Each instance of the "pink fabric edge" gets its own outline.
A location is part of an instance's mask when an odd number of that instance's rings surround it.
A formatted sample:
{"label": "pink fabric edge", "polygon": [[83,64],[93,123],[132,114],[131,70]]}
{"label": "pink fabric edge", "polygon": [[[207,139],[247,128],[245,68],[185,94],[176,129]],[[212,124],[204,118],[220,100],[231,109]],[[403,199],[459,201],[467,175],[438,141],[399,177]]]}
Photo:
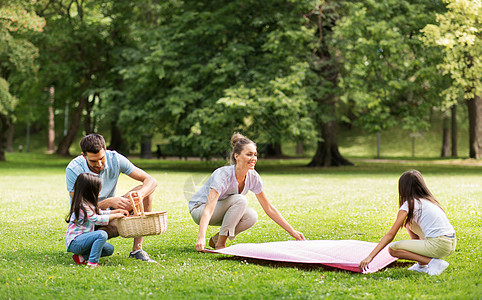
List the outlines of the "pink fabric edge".
{"label": "pink fabric edge", "polygon": [[[340,269],[361,273],[358,267],[359,262],[369,254],[377,244],[368,242],[353,240],[315,240],[311,241],[292,241],[276,242],[253,244],[238,244],[219,250],[213,250],[205,249],[204,252],[229,255],[263,260],[285,262],[313,264],[320,264]],[[364,273],[373,273],[389,265],[398,259],[389,255],[387,246],[379,253],[369,265],[368,269]],[[339,250],[335,253],[325,253],[334,251]]]}

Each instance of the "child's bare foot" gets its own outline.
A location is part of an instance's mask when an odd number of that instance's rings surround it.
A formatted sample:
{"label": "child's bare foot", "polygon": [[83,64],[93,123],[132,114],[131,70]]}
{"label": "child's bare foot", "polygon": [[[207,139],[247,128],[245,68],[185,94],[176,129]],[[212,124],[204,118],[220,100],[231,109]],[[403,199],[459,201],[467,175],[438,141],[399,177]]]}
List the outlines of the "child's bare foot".
{"label": "child's bare foot", "polygon": [[217,233],[212,237],[211,237],[209,241],[209,245],[211,248],[216,249],[216,244],[218,240],[219,236],[219,233]]}

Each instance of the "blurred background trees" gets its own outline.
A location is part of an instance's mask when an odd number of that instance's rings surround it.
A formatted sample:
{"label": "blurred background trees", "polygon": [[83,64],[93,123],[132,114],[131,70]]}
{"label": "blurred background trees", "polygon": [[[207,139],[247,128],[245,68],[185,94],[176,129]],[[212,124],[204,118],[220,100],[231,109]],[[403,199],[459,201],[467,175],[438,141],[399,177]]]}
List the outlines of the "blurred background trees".
{"label": "blurred background trees", "polygon": [[375,134],[394,127],[405,130],[415,137],[430,126],[432,114],[447,115],[459,104],[467,104],[469,114],[470,157],[479,158],[482,154],[482,107],[480,103],[481,11],[480,2],[456,0],[444,1],[423,0],[411,1],[296,1],[292,0],[242,1],[129,1],[125,0],[79,1],[66,0],[14,1],[0,0],[0,160],[4,159],[4,151],[11,151],[14,138],[27,134],[45,134],[47,151],[69,156],[72,144],[85,134],[97,131],[106,136],[109,148],[125,153],[140,149],[141,157],[151,157],[155,139],[160,155],[209,157],[226,157],[229,138],[234,131],[241,131],[257,142],[261,154],[282,157],[281,144],[286,143],[298,144],[299,154],[307,144],[316,147],[310,166],[332,166],[350,164],[338,150],[338,127],[345,126],[363,128]]}

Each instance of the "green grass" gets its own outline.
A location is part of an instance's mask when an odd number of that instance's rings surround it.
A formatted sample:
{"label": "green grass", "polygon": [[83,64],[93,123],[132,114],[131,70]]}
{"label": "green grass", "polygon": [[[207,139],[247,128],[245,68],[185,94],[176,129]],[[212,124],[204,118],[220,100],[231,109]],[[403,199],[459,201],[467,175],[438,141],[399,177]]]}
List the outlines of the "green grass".
{"label": "green grass", "polygon": [[[304,168],[308,160],[281,160],[259,161],[257,168],[263,179],[268,196],[289,222],[309,239],[354,239],[377,242],[391,226],[397,211],[397,179],[406,169],[417,168],[422,172],[429,187],[444,207],[457,233],[458,243],[455,253],[447,257],[450,267],[438,277],[407,271],[408,261],[400,261],[377,273],[366,275],[311,265],[265,263],[219,255],[197,253],[194,248],[197,235],[197,227],[187,211],[187,202],[183,194],[185,181],[192,177],[200,180],[224,162],[216,161],[206,162],[180,161],[134,160],[135,164],[145,169],[159,181],[155,196],[154,210],[168,210],[168,229],[165,234],[145,238],[144,248],[159,264],[149,264],[126,259],[132,245],[132,239],[117,238],[111,241],[116,250],[113,256],[101,259],[99,269],[89,270],[74,264],[70,254],[65,252],[65,236],[66,224],[63,220],[68,210],[68,198],[65,185],[65,168],[69,159],[39,154],[7,154],[7,161],[0,164],[0,299],[100,298],[105,297],[121,299],[147,298],[176,299],[184,298],[247,299],[427,299],[477,299],[482,297],[481,277],[482,235],[481,201],[482,197],[481,166],[464,164],[462,160],[416,160],[405,162],[369,162],[352,157],[357,166],[338,168]],[[233,243],[254,243],[290,240],[290,236],[266,216],[252,194],[248,194],[251,206],[259,213],[259,221],[255,226],[235,239]],[[118,187],[119,192],[128,190],[134,183],[129,177],[121,176]],[[401,231],[395,239],[407,239],[408,235]],[[215,234],[216,228],[210,227],[207,234]]]}

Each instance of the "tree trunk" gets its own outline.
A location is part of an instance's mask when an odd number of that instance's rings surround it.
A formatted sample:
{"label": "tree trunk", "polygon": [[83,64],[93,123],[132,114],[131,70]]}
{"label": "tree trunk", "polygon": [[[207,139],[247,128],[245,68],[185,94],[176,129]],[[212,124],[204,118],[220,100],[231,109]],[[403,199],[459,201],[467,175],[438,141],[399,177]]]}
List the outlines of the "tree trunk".
{"label": "tree trunk", "polygon": [[49,92],[49,97],[48,118],[48,123],[47,144],[47,153],[50,154],[55,152],[55,131],[54,110],[54,97],[55,89],[52,85],[48,90]]}
{"label": "tree trunk", "polygon": [[458,157],[457,144],[457,109],[456,105],[453,105],[451,109],[451,156],[454,157]]}
{"label": "tree trunk", "polygon": [[5,155],[6,146],[8,137],[8,130],[10,126],[9,123],[11,123],[6,115],[0,113],[0,161],[4,161],[6,160]]}
{"label": "tree trunk", "polygon": [[109,150],[114,150],[122,154],[127,156],[129,153],[129,149],[127,141],[123,138],[121,130],[120,130],[115,121],[114,120],[111,124],[111,141],[109,146],[108,147]]}
{"label": "tree trunk", "polygon": [[275,144],[270,143],[266,145],[265,157],[281,157],[282,155],[281,144],[279,143],[273,143]]}
{"label": "tree trunk", "polygon": [[61,155],[70,156],[69,149],[77,135],[83,111],[85,106],[88,99],[85,97],[81,97],[77,106],[71,119],[71,123],[68,130],[67,134],[61,140],[58,146],[56,153]]}
{"label": "tree trunk", "polygon": [[148,135],[143,135],[141,139],[141,149],[140,158],[144,158],[148,159],[152,158],[152,154],[151,145],[152,136]]}
{"label": "tree trunk", "polygon": [[10,122],[10,125],[8,131],[7,146],[6,150],[8,151],[6,152],[13,152],[13,147],[14,131],[14,126],[13,122]]}
{"label": "tree trunk", "polygon": [[319,141],[317,146],[317,150],[315,155],[312,160],[308,165],[309,167],[322,166],[320,167],[335,166],[352,165],[354,164],[342,157],[338,150],[337,137],[337,128],[336,121],[332,120],[323,124],[321,134],[323,141]]}
{"label": "tree trunk", "polygon": [[469,120],[469,157],[472,158],[478,159],[482,157],[482,100],[477,94],[474,98],[467,101]]}
{"label": "tree trunk", "polygon": [[449,123],[450,123],[449,117],[444,114],[443,119],[443,127],[442,146],[441,157],[449,157],[450,155],[450,127]]}
{"label": "tree trunk", "polygon": [[296,150],[296,154],[299,155],[303,155],[304,153],[304,148],[303,143],[299,142],[298,144],[297,142]]}

